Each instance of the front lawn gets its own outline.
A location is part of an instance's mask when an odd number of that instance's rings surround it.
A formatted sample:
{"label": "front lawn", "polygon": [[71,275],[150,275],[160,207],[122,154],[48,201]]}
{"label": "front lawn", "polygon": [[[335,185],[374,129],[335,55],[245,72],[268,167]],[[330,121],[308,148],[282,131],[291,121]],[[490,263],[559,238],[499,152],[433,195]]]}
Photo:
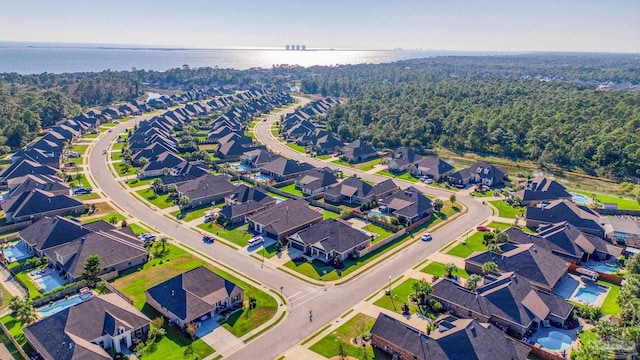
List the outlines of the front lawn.
{"label": "front lawn", "polygon": [[230,228],[224,228],[217,224],[213,222],[208,223],[201,224],[197,226],[197,227],[210,233],[214,234],[242,247],[246,247],[248,244],[248,240],[254,236],[248,229],[248,225],[237,226]]}
{"label": "front lawn", "polygon": [[417,305],[409,300],[409,295],[416,293],[412,287],[412,285],[420,280],[409,278],[396,287],[392,289],[390,295],[385,294],[373,304],[388,310],[393,311],[399,314],[402,314],[402,308],[404,303],[408,304],[410,313],[415,313],[419,310]]}
{"label": "front lawn", "polygon": [[353,165],[345,161],[338,159],[330,162],[332,163],[343,166],[348,167],[353,167]]}
{"label": "front lawn", "polygon": [[82,173],[72,174],[72,181],[68,183],[71,187],[76,188],[80,187],[87,188],[91,188],[91,186],[86,178],[85,174]]}
{"label": "front lawn", "polygon": [[304,195],[301,190],[300,190],[295,187],[295,183],[293,183],[279,188],[278,189],[285,192],[301,197],[305,197],[305,193]]}
{"label": "front lawn", "polygon": [[619,316],[621,309],[617,302],[617,299],[619,295],[620,290],[620,286],[600,280],[596,283],[606,286],[610,288],[606,298],[601,308],[604,315],[610,315]]}
{"label": "front lawn", "polygon": [[569,189],[570,192],[584,195],[590,198],[595,195],[596,202],[605,203],[614,203],[618,204],[618,209],[625,210],[640,210],[640,203],[632,199],[623,198],[621,197],[601,194],[585,191],[573,189]]}
{"label": "front lawn", "polygon": [[341,346],[345,355],[357,359],[383,359],[373,352],[375,351],[370,344],[363,348],[352,344],[351,339],[360,336],[364,333],[370,331],[376,319],[369,316],[358,312],[354,317],[320,340],[311,346],[309,349],[327,358],[331,358],[339,356],[341,352]]}
{"label": "front lawn", "polygon": [[482,251],[486,250],[486,246],[483,244],[484,238],[484,232],[476,232],[471,236],[467,238],[469,239],[463,238],[460,244],[457,245],[446,253],[448,254],[464,258],[468,257],[476,251]]}
{"label": "front lawn", "polygon": [[[88,145],[73,145],[67,149],[71,152],[76,152],[80,154],[84,154],[86,151],[88,147]],[[74,158],[69,158],[72,159]]]}
{"label": "front lawn", "polygon": [[167,208],[173,206],[174,206],[174,202],[172,198],[169,198],[169,193],[163,194],[156,194],[151,187],[146,189],[139,190],[135,192],[146,200],[157,207],[161,209]]}
{"label": "front lawn", "polygon": [[126,176],[135,174],[138,168],[131,166],[129,166],[126,173],[124,170],[124,163],[115,163],[114,166],[116,171],[119,176]]}
{"label": "front lawn", "polygon": [[76,199],[79,200],[89,200],[96,199],[100,198],[100,195],[92,192],[92,193],[80,195],[75,196]]}
{"label": "front lawn", "polygon": [[112,145],[112,150],[117,150],[119,152],[123,149],[126,143],[124,142],[117,142]]}
{"label": "front lawn", "polygon": [[261,246],[260,250],[256,251],[256,255],[260,257],[262,257],[264,252],[264,257],[267,258],[271,258],[277,255],[277,250],[276,245],[275,243],[270,245],[265,248]]}
{"label": "front lawn", "polygon": [[486,226],[489,227],[489,228],[501,231],[513,227],[514,225],[508,223],[493,221]]}
{"label": "front lawn", "polygon": [[420,181],[419,178],[413,177],[410,173],[406,172],[406,171],[399,174],[394,174],[386,170],[382,170],[375,173],[384,176],[400,179],[415,183]]}
{"label": "front lawn", "polygon": [[494,200],[489,202],[499,211],[499,217],[510,218],[514,219],[518,216],[524,214],[525,208],[523,207],[514,207],[509,204],[503,200]]}
{"label": "front lawn", "polygon": [[294,143],[286,143],[286,146],[298,152],[305,154],[306,152],[306,147],[304,146],[298,145]]}
{"label": "front lawn", "polygon": [[139,225],[134,223],[135,224],[128,224],[128,225],[134,233],[135,235],[139,235],[143,233],[149,232],[149,231]]}
{"label": "front lawn", "polygon": [[[420,271],[422,272],[440,277],[444,277],[447,272],[446,272],[445,268],[445,264],[438,262],[431,262],[424,268]],[[457,271],[453,272],[453,275],[463,278],[468,278],[469,274],[463,268],[459,268]]]}
{"label": "front lawn", "polygon": [[116,224],[120,222],[125,219],[124,215],[121,214],[115,211],[111,211],[105,215],[100,217],[91,218],[82,220],[82,224],[85,224],[94,222],[102,220],[104,221],[112,224]]}
{"label": "front lawn", "polygon": [[372,169],[381,162],[379,158],[378,158],[373,159],[368,161],[355,164],[352,164],[352,166],[358,169],[363,171],[367,171]]}
{"label": "front lawn", "polygon": [[100,136],[102,134],[100,133],[96,133],[98,134],[90,133],[92,134],[87,134],[83,136],[83,138],[90,139],[94,139]]}
{"label": "front lawn", "polygon": [[324,154],[322,155],[317,155],[316,157],[321,160],[325,160],[330,158],[333,156],[329,154]]}
{"label": "front lawn", "polygon": [[141,179],[135,178],[128,181],[128,185],[131,187],[138,187],[146,185],[150,185],[155,179],[160,177],[148,177],[150,178]]}
{"label": "front lawn", "polygon": [[226,203],[221,203],[214,206],[206,205],[207,206],[191,209],[190,209],[185,213],[183,213],[179,210],[173,212],[170,214],[181,220],[187,222],[200,218],[204,218],[205,214],[209,212],[212,208],[219,207],[223,207]]}

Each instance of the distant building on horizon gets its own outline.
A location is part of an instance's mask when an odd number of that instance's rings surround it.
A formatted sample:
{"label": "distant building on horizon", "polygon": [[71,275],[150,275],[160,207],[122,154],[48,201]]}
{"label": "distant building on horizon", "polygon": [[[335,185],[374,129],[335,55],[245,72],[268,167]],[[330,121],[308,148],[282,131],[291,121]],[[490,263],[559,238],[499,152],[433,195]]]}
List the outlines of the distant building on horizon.
{"label": "distant building on horizon", "polygon": [[285,45],[285,50],[295,50],[299,51],[302,50],[302,51],[306,50],[306,45],[296,45],[290,44],[292,45]]}

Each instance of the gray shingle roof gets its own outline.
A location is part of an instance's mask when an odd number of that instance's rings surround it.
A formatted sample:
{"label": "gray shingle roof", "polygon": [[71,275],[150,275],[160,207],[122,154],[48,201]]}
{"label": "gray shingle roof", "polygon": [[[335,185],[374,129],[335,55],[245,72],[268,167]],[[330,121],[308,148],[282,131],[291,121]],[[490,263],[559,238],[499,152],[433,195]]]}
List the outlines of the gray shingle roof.
{"label": "gray shingle roof", "polygon": [[339,253],[343,253],[358,246],[370,242],[370,237],[364,233],[336,219],[326,219],[307,228],[291,236],[291,238],[301,242],[324,250],[328,252],[335,251]]}
{"label": "gray shingle roof", "polygon": [[12,213],[12,217],[15,218],[35,215],[57,211],[60,213],[73,210],[73,209],[83,205],[83,203],[67,195],[56,195],[39,189],[35,189],[27,192],[24,192],[9,200],[2,203],[2,209],[7,213]]}
{"label": "gray shingle roof", "polygon": [[227,176],[217,176],[210,174],[206,174],[202,176],[190,181],[177,185],[177,190],[181,193],[186,196],[192,201],[211,196],[217,195],[221,197],[230,194],[236,190],[236,187],[229,182]]}
{"label": "gray shingle roof", "polygon": [[546,177],[539,176],[532,179],[527,180],[524,189],[517,192],[514,195],[525,201],[555,200],[564,198],[569,199],[571,198],[571,194],[566,190],[566,188],[557,182],[546,178]]}
{"label": "gray shingle roof", "polygon": [[410,187],[404,190],[387,195],[381,202],[381,204],[385,205],[392,211],[394,215],[409,218],[413,218],[419,215],[423,215],[430,212],[432,208],[431,200],[426,197],[422,192],[413,187]]}
{"label": "gray shingle roof", "polygon": [[307,163],[303,162],[299,162],[289,159],[282,157],[278,157],[278,158],[261,166],[261,170],[282,176],[286,176],[295,174],[312,169],[313,169],[313,166]]}
{"label": "gray shingle roof", "polygon": [[373,147],[358,139],[346,145],[342,149],[343,155],[350,158],[355,158],[359,156],[369,155],[377,152]]}
{"label": "gray shingle roof", "polygon": [[265,229],[271,229],[278,234],[282,234],[287,232],[292,229],[309,222],[318,221],[322,219],[322,214],[309,208],[308,203],[304,200],[288,200],[281,203],[260,211],[250,216],[249,219],[254,222],[265,226]]}
{"label": "gray shingle roof", "polygon": [[579,206],[569,200],[561,199],[552,201],[547,204],[538,204],[538,206],[528,206],[526,210],[526,219],[544,223],[556,223],[566,221],[577,227],[602,232],[604,232],[599,222],[600,216],[596,213],[588,208]]}

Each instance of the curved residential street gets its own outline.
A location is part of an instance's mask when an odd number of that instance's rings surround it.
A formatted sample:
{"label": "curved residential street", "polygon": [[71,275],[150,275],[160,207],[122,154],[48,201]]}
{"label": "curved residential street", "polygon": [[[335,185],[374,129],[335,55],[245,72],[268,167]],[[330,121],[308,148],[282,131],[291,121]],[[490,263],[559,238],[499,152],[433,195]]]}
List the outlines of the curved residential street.
{"label": "curved residential street", "polygon": [[[109,170],[107,163],[107,156],[103,154],[120,133],[138,121],[152,116],[146,115],[115,126],[113,132],[105,133],[91,146],[88,164],[88,171],[101,192],[120,209],[160,232],[199,251],[279,292],[281,287],[288,302],[287,314],[284,320],[272,329],[224,359],[270,359],[276,357],[295,345],[389,282],[389,277],[395,278],[402,273],[482,221],[490,216],[490,209],[470,197],[459,195],[457,201],[468,207],[468,212],[449,223],[432,232],[434,240],[430,242],[417,241],[346,284],[328,287],[326,291],[320,286],[314,286],[269,266],[261,267],[261,263],[252,258],[244,251],[238,251],[219,243],[203,244],[200,234],[165,217],[134,197],[117,182]],[[315,166],[328,166],[341,169],[347,176],[356,173],[362,178],[377,182],[388,178],[367,173],[306,156],[289,148],[273,137],[270,130],[272,123],[282,115],[295,111],[295,106],[260,121],[254,129],[257,139],[273,151],[293,159],[308,162]],[[394,179],[401,187],[415,186],[429,195],[449,198],[450,192],[415,183]],[[309,310],[313,310],[313,321],[309,322]],[[310,100],[299,98],[302,106]]]}

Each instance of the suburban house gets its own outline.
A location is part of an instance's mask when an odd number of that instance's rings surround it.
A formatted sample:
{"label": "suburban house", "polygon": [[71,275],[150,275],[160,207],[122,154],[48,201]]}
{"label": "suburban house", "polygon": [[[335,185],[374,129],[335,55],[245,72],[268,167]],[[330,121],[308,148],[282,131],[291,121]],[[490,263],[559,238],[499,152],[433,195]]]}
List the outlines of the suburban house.
{"label": "suburban house", "polygon": [[433,283],[431,297],[441,302],[445,308],[453,315],[465,318],[472,318],[484,323],[491,323],[496,325],[502,330],[508,330],[522,337],[536,324],[541,325],[545,320],[562,326],[569,317],[574,307],[558,296],[538,289],[521,276],[511,272],[507,272],[498,276],[488,275],[484,277],[484,284],[474,292],[446,278],[440,278]]}
{"label": "suburban house", "polygon": [[507,173],[491,164],[482,162],[478,162],[469,167],[454,173],[448,176],[449,182],[455,185],[480,184],[489,187],[502,184],[507,177]]}
{"label": "suburban house", "polygon": [[139,239],[118,229],[104,221],[100,221],[83,225],[67,218],[58,216],[54,217],[44,217],[19,232],[20,241],[36,256],[49,258],[49,264],[59,270],[63,276],[72,281],[79,280],[82,276],[82,268],[87,257],[96,253],[101,259],[102,274],[114,271],[121,271],[144,264],[148,259],[148,253]]}
{"label": "suburban house", "polygon": [[341,220],[333,219],[326,219],[294,234],[288,237],[290,247],[302,251],[306,255],[313,257],[329,264],[333,259],[343,260],[363,249],[369,246],[371,241],[370,236],[352,227]]}
{"label": "suburban house", "polygon": [[132,158],[132,163],[136,165],[140,165],[142,158],[146,158],[147,161],[165,152],[177,153],[177,150],[162,143],[154,142],[141,150],[135,154]]}
{"label": "suburban house", "polygon": [[190,200],[188,205],[184,208],[189,208],[221,202],[225,197],[233,193],[236,189],[236,187],[228,181],[228,177],[224,176],[216,176],[209,173],[193,180],[177,185],[178,196],[181,197],[185,196]]}
{"label": "suburban house", "polygon": [[28,175],[55,175],[58,171],[54,168],[50,166],[40,164],[36,162],[29,160],[23,160],[13,163],[4,169],[0,173],[0,182],[5,186],[10,179],[21,177]]}
{"label": "suburban house", "polygon": [[423,218],[431,216],[432,210],[432,205],[431,200],[426,197],[422,192],[413,187],[409,187],[409,188],[399,191],[394,192],[384,197],[379,203],[380,209],[387,213],[398,218],[402,223],[407,224],[413,223]]}
{"label": "suburban house", "polygon": [[413,148],[407,147],[400,147],[391,153],[387,158],[387,163],[388,171],[394,173],[398,173],[410,170],[411,166],[416,162],[422,159],[422,156],[416,153]]}
{"label": "suburban house", "polygon": [[534,206],[527,206],[525,215],[527,227],[534,228],[543,225],[553,224],[561,222],[567,222],[576,227],[582,231],[599,236],[604,236],[604,231],[600,222],[600,215],[594,211],[586,207],[577,205],[572,201],[560,199],[547,202],[541,202]]}
{"label": "suburban house", "polygon": [[391,355],[393,359],[404,360],[424,359],[475,360],[489,360],[500,359],[523,360],[527,359],[530,351],[528,347],[509,338],[498,328],[490,324],[483,323],[470,319],[460,319],[450,316],[438,320],[435,324],[437,328],[427,335],[423,330],[414,328],[400,320],[395,319],[388,315],[380,312],[370,332],[372,336],[372,345],[377,348]]}
{"label": "suburban house", "polygon": [[57,169],[61,168],[62,160],[62,153],[58,152],[48,151],[43,150],[34,148],[29,148],[29,149],[18,151],[11,156],[11,161],[15,162],[23,160],[29,160],[43,165],[50,166]]}
{"label": "suburban house", "polygon": [[294,178],[298,174],[313,169],[313,166],[304,162],[300,162],[282,157],[278,157],[272,161],[265,164],[260,167],[260,173],[277,182],[279,182]]}
{"label": "suburban house", "polygon": [[367,144],[363,141],[358,139],[344,146],[341,150],[342,153],[341,158],[345,161],[352,163],[364,162],[365,161],[377,157],[377,152],[372,146]]}
{"label": "suburban house", "polygon": [[325,154],[333,152],[338,150],[344,146],[344,143],[332,133],[324,130],[317,129],[313,134],[311,138],[311,143],[314,151],[318,154]]}
{"label": "suburban house", "polygon": [[498,273],[512,272],[523,277],[537,288],[547,292],[552,292],[554,287],[567,272],[569,264],[567,260],[554,255],[551,251],[541,247],[536,247],[534,243],[516,245],[509,243],[499,244],[500,253],[487,251],[471,256],[465,260],[465,270],[470,273],[483,274],[482,269],[484,263],[493,262],[498,265]]}
{"label": "suburban house", "polygon": [[605,237],[614,243],[619,244],[628,244],[636,247],[640,246],[640,223],[632,219],[628,219],[616,217],[601,217],[601,224],[605,232]]}
{"label": "suburban house", "polygon": [[272,153],[265,149],[256,149],[254,150],[248,151],[241,155],[240,158],[241,163],[250,167],[251,168],[256,168],[268,163],[280,157],[280,156]]}
{"label": "suburban house", "polygon": [[297,175],[295,179],[295,187],[301,190],[304,195],[314,195],[325,191],[328,187],[337,183],[337,177],[334,171],[327,167],[322,168],[314,168]]}
{"label": "suburban house", "polygon": [[245,222],[247,216],[266,208],[276,204],[276,200],[259,189],[248,186],[244,184],[239,184],[236,188],[234,192],[224,198],[226,205],[218,212],[218,216],[229,221],[231,225]]}
{"label": "suburban house", "polygon": [[182,158],[178,155],[170,151],[166,151],[152,158],[140,169],[140,174],[137,176],[141,179],[157,176],[163,175],[164,169],[168,169],[170,173],[173,168],[183,167],[188,162]]}
{"label": "suburban house", "polygon": [[45,216],[52,216],[70,213],[81,213],[85,211],[85,205],[81,202],[65,194],[58,195],[36,188],[30,191],[25,191],[6,201],[2,202],[1,207],[5,213],[7,222],[19,222],[29,220],[35,220]]}
{"label": "suburban house", "polygon": [[393,180],[389,179],[379,183],[372,185],[366,182],[354,175],[337,184],[331,186],[324,191],[324,200],[328,202],[338,204],[342,202],[359,205],[370,201],[382,199],[387,195],[399,189]]}
{"label": "suburban house", "polygon": [[543,201],[549,201],[562,199],[571,200],[572,196],[566,189],[566,188],[557,182],[541,176],[540,176],[527,180],[524,189],[518,191],[513,194],[514,197],[518,197],[520,200],[520,204],[524,206],[530,205],[534,206]]}
{"label": "suburban house", "polygon": [[415,177],[419,177],[426,176],[436,181],[449,177],[456,170],[453,166],[440,158],[433,156],[426,156],[416,162],[411,164],[408,171]]}
{"label": "suburban house", "polygon": [[31,191],[37,189],[56,195],[71,195],[71,188],[57,176],[47,175],[28,175],[21,177],[9,180],[7,184],[9,193],[4,195],[4,199],[5,201],[22,193]]}
{"label": "suburban house", "polygon": [[217,274],[205,267],[200,266],[163,282],[145,291],[146,302],[172,322],[183,328],[188,324],[198,320],[215,317],[217,312],[230,308],[242,303],[244,299],[244,290],[239,286]]}
{"label": "suburban house", "polygon": [[166,174],[161,175],[160,178],[162,181],[162,191],[167,191],[169,185],[178,185],[190,181],[194,180],[210,173],[211,171],[201,165],[184,162],[179,165],[178,167],[171,169],[171,171]]}
{"label": "suburban house", "polygon": [[277,240],[284,240],[289,236],[318,222],[322,221],[323,217],[322,214],[309,208],[308,203],[304,200],[300,199],[298,200],[288,200],[265,209],[248,216],[249,228],[258,233],[263,234]]}
{"label": "suburban house", "polygon": [[43,359],[86,360],[109,360],[113,358],[107,350],[112,348],[117,354],[131,347],[134,339],[146,340],[151,320],[145,315],[116,294],[105,294],[96,296],[38,321],[24,328],[24,336],[32,347]]}

